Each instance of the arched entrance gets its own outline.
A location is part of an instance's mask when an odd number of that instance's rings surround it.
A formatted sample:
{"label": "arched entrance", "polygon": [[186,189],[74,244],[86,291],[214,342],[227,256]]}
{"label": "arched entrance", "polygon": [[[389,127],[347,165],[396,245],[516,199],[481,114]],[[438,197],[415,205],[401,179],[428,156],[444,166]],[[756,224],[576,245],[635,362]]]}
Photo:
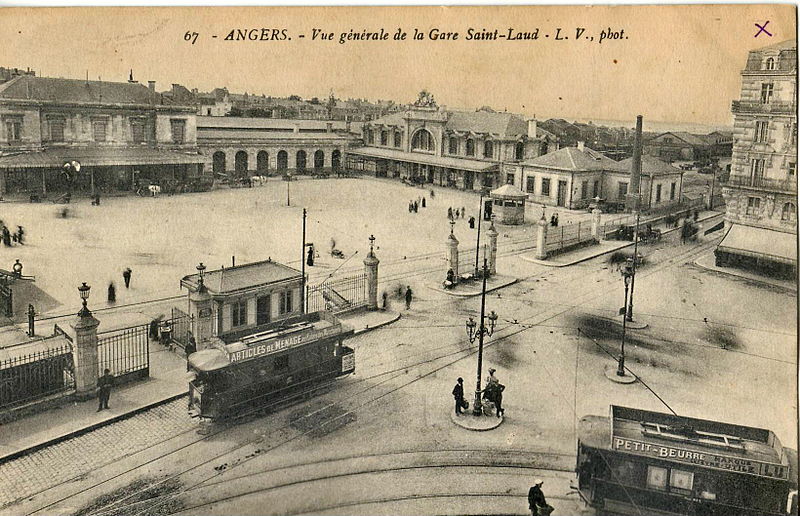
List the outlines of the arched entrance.
{"label": "arched entrance", "polygon": [[277,155],[277,169],[280,171],[284,171],[288,169],[288,153],[284,150],[280,150]]}
{"label": "arched entrance", "polygon": [[226,157],[225,153],[221,151],[218,151],[213,154],[212,161],[212,170],[215,175],[225,174],[225,165]]}
{"label": "arched entrance", "polygon": [[240,177],[247,175],[248,167],[248,154],[244,151],[238,151],[235,156],[235,171],[237,176]]}
{"label": "arched entrance", "polygon": [[324,167],[324,151],[318,149],[314,154],[314,169],[315,173],[320,173]]}
{"label": "arched entrance", "polygon": [[302,173],[306,171],[306,153],[303,149],[296,152],[296,169],[298,173]]}
{"label": "arched entrance", "polygon": [[264,151],[259,151],[257,154],[257,169],[258,175],[267,175],[269,167],[269,156],[268,152]]}

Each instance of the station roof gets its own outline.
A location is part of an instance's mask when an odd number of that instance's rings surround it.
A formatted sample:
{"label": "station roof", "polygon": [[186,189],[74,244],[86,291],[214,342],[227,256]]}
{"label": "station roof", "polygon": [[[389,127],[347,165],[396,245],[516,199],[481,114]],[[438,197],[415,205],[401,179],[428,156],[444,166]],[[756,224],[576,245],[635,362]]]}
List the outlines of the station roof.
{"label": "station roof", "polygon": [[397,161],[417,163],[461,170],[474,171],[486,171],[496,166],[496,163],[484,161],[459,158],[445,157],[427,154],[401,151],[397,150],[373,147],[361,147],[356,149],[346,150],[347,153],[361,156],[388,159]]}
{"label": "station roof", "polygon": [[[227,295],[271,284],[294,279],[301,280],[301,272],[288,266],[269,260],[267,260],[204,272],[204,285],[212,295]],[[181,285],[193,290],[197,289],[199,285],[199,272],[182,278]]]}
{"label": "station roof", "polygon": [[189,154],[143,147],[87,147],[83,148],[71,147],[54,147],[39,151],[25,152],[0,157],[0,169],[19,168],[60,168],[67,162],[75,160],[83,166],[159,165],[198,164],[204,163],[207,158],[198,154]]}
{"label": "station roof", "polygon": [[343,121],[309,120],[293,119],[266,118],[203,116],[197,116],[197,126],[198,130],[212,129],[220,128],[227,129],[246,129],[265,130],[292,131],[296,126],[299,130],[312,131],[318,130],[323,131],[327,130],[328,124],[331,124],[333,130],[345,130],[347,123]]}
{"label": "station roof", "polygon": [[[641,169],[642,175],[649,176],[661,176],[674,174],[679,175],[685,172],[655,157],[647,155],[643,155]],[[618,171],[630,174],[633,157],[617,162]]]}

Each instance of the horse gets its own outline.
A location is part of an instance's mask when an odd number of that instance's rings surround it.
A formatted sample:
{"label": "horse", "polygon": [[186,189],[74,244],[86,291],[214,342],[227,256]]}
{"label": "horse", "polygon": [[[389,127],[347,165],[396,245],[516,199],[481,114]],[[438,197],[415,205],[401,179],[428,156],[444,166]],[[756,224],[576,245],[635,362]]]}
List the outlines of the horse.
{"label": "horse", "polygon": [[161,194],[161,190],[162,192],[161,186],[155,184],[151,184],[148,188],[149,192],[150,192],[152,197],[156,197]]}

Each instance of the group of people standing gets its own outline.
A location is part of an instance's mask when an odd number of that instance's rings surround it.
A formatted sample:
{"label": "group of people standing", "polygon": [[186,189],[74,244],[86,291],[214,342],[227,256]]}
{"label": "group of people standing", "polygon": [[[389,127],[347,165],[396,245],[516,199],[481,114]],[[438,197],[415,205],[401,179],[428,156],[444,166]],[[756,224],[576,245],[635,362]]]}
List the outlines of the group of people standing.
{"label": "group of people standing", "polygon": [[426,197],[421,197],[416,200],[409,201],[408,207],[409,213],[418,213],[420,207],[425,208],[426,206]]}
{"label": "group of people standing", "polygon": [[466,218],[466,210],[463,206],[459,211],[459,207],[454,210],[452,207],[449,207],[447,216],[449,220],[454,220],[460,218]]}
{"label": "group of people standing", "polygon": [[[116,303],[116,287],[113,281],[109,283],[107,294],[107,299],[109,303]],[[127,267],[123,270],[122,274],[125,286],[126,289],[130,288],[130,285],[132,273],[132,268]]]}
{"label": "group of people standing", "polygon": [[0,225],[2,228],[0,231],[2,238],[3,243],[6,247],[10,247],[15,244],[24,245],[24,239],[25,231],[21,225],[17,226],[17,230],[12,233],[7,225],[4,224],[2,220],[0,220]]}
{"label": "group of people standing", "polygon": [[[485,386],[482,392],[482,398],[493,403],[495,408],[495,414],[498,418],[504,415],[505,410],[502,407],[503,392],[505,388],[499,381],[495,375],[496,369],[490,367]],[[452,391],[455,401],[455,412],[457,416],[463,414],[462,409],[469,409],[469,403],[464,400],[463,378],[459,377],[455,386]]]}
{"label": "group of people standing", "polygon": [[557,227],[559,223],[559,218],[557,212],[555,212],[551,215],[550,220],[550,225],[554,227]]}

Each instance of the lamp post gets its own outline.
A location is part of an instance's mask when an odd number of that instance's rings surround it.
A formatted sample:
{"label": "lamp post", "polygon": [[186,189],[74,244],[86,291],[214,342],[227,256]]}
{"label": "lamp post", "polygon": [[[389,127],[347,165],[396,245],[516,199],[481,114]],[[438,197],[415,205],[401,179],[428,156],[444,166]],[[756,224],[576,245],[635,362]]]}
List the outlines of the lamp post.
{"label": "lamp post", "polygon": [[477,277],[479,272],[479,257],[480,243],[481,225],[481,221],[483,217],[482,213],[483,207],[483,198],[486,193],[485,187],[482,187],[480,193],[478,220],[476,250],[475,267],[474,276]]}
{"label": "lamp post", "polygon": [[639,237],[638,233],[640,216],[637,210],[636,219],[636,224],[634,232],[634,249],[632,265],[630,275],[630,299],[629,304],[626,305],[626,318],[628,322],[633,322],[633,307],[634,303],[633,301],[634,293],[635,277],[638,260],[638,243]]}
{"label": "lamp post", "polygon": [[290,206],[290,189],[291,175],[287,172],[286,176],[287,186],[287,207]]}
{"label": "lamp post", "polygon": [[87,301],[89,297],[91,287],[84,281],[81,286],[78,287],[79,294],[82,301],[82,307],[78,314],[79,317],[88,317],[92,315],[91,311],[87,308]]}
{"label": "lamp post", "polygon": [[627,321],[628,295],[629,286],[631,283],[633,275],[633,271],[630,263],[626,263],[626,264],[622,271],[625,288],[625,302],[623,310],[623,325],[622,329],[621,352],[618,362],[617,376],[625,376],[625,341]]}
{"label": "lamp post", "polygon": [[488,316],[489,322],[489,327],[485,327],[485,298],[486,290],[487,262],[484,258],[481,303],[480,327],[471,316],[466,323],[466,329],[469,341],[472,345],[477,338],[479,342],[478,352],[477,375],[475,398],[473,409],[473,415],[478,416],[482,415],[481,396],[482,354],[483,350],[484,335],[489,336],[493,334],[498,316],[493,310]]}

